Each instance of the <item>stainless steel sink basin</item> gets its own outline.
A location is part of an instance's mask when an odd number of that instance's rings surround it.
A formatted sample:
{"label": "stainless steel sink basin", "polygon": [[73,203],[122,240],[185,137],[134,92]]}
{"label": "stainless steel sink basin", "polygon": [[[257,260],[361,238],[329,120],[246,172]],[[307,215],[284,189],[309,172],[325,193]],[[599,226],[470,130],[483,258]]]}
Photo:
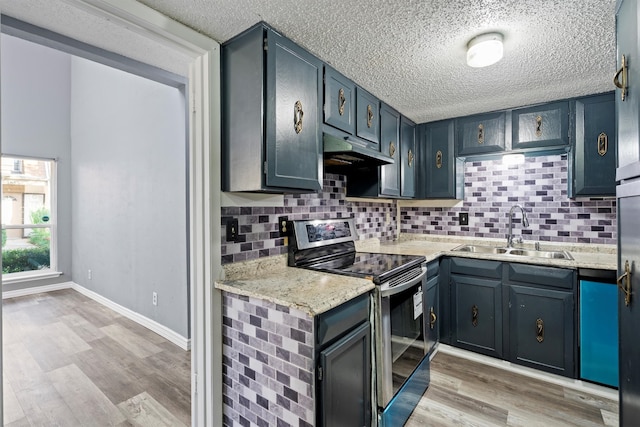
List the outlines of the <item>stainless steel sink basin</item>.
{"label": "stainless steel sink basin", "polygon": [[453,249],[453,251],[474,253],[495,254],[500,254],[521,257],[528,257],[552,259],[558,259],[573,260],[573,258],[569,252],[565,251],[554,251],[532,250],[517,248],[494,247],[490,246],[474,245],[462,245]]}

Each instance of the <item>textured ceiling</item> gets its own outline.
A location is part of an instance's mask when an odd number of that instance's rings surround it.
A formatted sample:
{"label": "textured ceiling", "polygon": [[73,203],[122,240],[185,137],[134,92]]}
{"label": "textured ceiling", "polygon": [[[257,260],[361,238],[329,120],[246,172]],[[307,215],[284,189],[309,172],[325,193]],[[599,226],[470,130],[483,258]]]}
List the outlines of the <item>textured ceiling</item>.
{"label": "textured ceiling", "polygon": [[[429,0],[329,1],[317,0],[140,0],[145,4],[221,42],[225,41],[262,19],[413,120],[423,122],[613,90],[612,79],[615,69],[615,0]],[[505,52],[503,60],[492,66],[480,69],[468,67],[465,62],[466,43],[475,36],[488,31],[498,31],[504,34]],[[40,13],[38,25],[64,32],[65,25],[83,26],[89,42],[103,47],[108,44],[111,32],[96,32],[96,23],[61,22],[64,17],[59,13]],[[53,9],[50,4],[61,5],[57,0],[2,0],[2,13],[12,14],[12,10],[21,9],[23,14],[37,14],[36,7]]]}

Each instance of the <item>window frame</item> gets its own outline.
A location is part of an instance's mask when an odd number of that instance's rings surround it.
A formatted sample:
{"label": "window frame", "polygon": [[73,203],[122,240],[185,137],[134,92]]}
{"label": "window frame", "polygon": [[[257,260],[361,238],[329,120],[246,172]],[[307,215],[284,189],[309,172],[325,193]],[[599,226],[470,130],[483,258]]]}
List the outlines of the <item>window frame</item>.
{"label": "window frame", "polygon": [[[25,229],[48,228],[50,231],[49,254],[50,265],[48,269],[40,270],[33,270],[20,272],[1,274],[2,285],[57,277],[64,274],[58,270],[58,247],[57,224],[58,207],[57,203],[58,193],[57,178],[58,160],[55,158],[46,158],[30,156],[17,155],[6,153],[2,153],[1,158],[10,158],[16,160],[33,160],[37,161],[48,162],[50,167],[49,185],[50,217],[50,221],[45,224],[29,224],[9,225],[1,224],[1,230],[16,229]],[[1,171],[0,172],[0,178],[3,178]]]}

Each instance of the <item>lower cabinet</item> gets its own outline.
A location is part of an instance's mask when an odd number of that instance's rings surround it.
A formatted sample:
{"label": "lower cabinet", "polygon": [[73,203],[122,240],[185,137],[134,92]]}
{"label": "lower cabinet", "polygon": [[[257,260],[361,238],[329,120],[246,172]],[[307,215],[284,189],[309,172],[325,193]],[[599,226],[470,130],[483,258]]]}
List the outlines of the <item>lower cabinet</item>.
{"label": "lower cabinet", "polygon": [[369,317],[370,298],[368,294],[357,298],[316,317],[316,326],[317,394],[318,398],[317,413],[318,426],[370,426],[372,422],[372,401],[371,328]]}
{"label": "lower cabinet", "polygon": [[[441,275],[448,276],[447,282],[441,281],[441,293],[446,291],[444,285],[448,284],[450,315],[448,320],[442,317],[441,322],[449,329],[441,327],[441,332],[450,334],[450,344],[458,347],[549,372],[573,378],[577,377],[577,314],[576,303],[577,282],[575,270],[527,264],[481,260],[466,258],[451,258],[441,263]],[[446,342],[446,336],[441,336],[441,341]]]}

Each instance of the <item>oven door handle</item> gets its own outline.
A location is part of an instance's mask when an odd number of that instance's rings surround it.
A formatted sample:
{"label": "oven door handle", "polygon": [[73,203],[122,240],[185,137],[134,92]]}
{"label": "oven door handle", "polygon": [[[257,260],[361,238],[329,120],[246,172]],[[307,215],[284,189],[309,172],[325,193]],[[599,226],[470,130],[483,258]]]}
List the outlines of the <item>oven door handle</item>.
{"label": "oven door handle", "polygon": [[427,273],[427,269],[426,266],[421,266],[422,272],[417,276],[406,282],[393,286],[389,286],[388,282],[380,286],[380,296],[383,298],[388,297],[406,290],[412,287],[421,282]]}

